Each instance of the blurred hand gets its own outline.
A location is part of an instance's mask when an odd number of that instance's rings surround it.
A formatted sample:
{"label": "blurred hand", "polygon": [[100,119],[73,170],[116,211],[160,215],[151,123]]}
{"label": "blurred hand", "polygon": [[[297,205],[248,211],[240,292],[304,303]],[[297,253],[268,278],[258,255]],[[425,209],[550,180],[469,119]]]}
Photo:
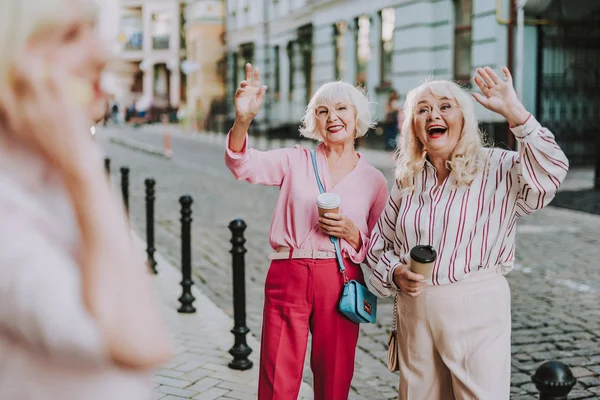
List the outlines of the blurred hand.
{"label": "blurred hand", "polygon": [[518,126],[524,123],[529,114],[518,98],[517,94],[513,86],[513,82],[511,74],[507,67],[503,67],[505,78],[503,81],[490,67],[476,69],[479,75],[473,79],[484,95],[473,93],[474,98],[482,105],[488,109],[501,115],[508,121],[511,126]]}
{"label": "blurred hand", "polygon": [[242,122],[250,122],[258,113],[262,104],[267,88],[267,86],[261,85],[259,68],[252,70],[252,65],[249,63],[245,65],[246,79],[241,81],[240,85],[235,94],[236,119]]}
{"label": "blurred hand", "polygon": [[410,271],[409,266],[405,265],[399,265],[394,271],[393,275],[394,283],[399,287],[401,291],[407,294],[412,297],[416,297],[420,295],[423,289],[427,283],[424,276]]}
{"label": "blurred hand", "polygon": [[354,249],[358,251],[362,245],[362,241],[359,230],[350,218],[347,217],[340,214],[332,213],[326,213],[324,217],[320,217],[318,221],[319,226],[323,231],[325,233],[331,236],[346,240]]}
{"label": "blurred hand", "polygon": [[45,157],[62,172],[68,174],[77,173],[82,164],[89,160],[90,152],[95,148],[89,133],[89,125],[84,108],[75,101],[69,90],[69,77],[62,71],[53,69],[39,57],[31,53],[23,53],[17,60],[6,79],[0,83],[0,113],[4,118],[10,134]]}

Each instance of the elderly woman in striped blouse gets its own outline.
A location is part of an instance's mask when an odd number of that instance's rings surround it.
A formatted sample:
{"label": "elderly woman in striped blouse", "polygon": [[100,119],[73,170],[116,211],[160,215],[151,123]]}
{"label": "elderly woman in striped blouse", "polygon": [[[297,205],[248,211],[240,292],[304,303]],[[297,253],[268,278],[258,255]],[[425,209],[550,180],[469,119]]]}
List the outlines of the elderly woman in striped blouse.
{"label": "elderly woman in striped blouse", "polygon": [[[457,85],[448,81],[427,82],[409,92],[405,105],[405,119],[399,144],[396,179],[389,201],[373,233],[367,258],[372,270],[370,281],[382,296],[397,293],[397,360],[400,377],[399,399],[421,400],[450,399],[509,399],[511,343],[510,289],[504,277],[512,268],[515,255],[515,224],[518,218],[543,207],[551,201],[568,170],[568,161],[551,134],[525,108],[516,95],[510,73],[505,67],[503,80],[490,68],[478,68],[475,82],[482,92],[472,95],[484,107],[501,115],[506,119],[519,143],[519,152],[483,147],[472,98]],[[438,252],[430,279],[410,271],[410,252],[415,245],[431,245]]]}

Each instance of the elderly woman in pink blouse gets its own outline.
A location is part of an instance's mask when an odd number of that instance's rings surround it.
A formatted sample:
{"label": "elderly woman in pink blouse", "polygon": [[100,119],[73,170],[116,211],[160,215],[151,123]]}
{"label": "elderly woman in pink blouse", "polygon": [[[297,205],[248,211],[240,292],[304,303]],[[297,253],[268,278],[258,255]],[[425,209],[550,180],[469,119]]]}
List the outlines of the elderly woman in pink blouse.
{"label": "elderly woman in pink blouse", "polygon": [[[519,143],[519,152],[482,147],[472,97],[451,81],[426,82],[410,92],[405,103],[405,120],[399,145],[396,183],[386,208],[373,234],[368,259],[372,272],[370,280],[382,295],[397,293],[397,349],[400,378],[399,400],[491,399],[504,400],[510,398],[511,332],[510,291],[504,275],[512,269],[515,256],[515,226],[517,219],[545,206],[551,201],[568,171],[568,161],[550,132],[539,124],[517,98],[509,70],[505,68],[503,80],[490,68],[478,68],[475,82],[484,94],[474,93],[475,99],[486,108],[503,116],[508,122]],[[417,245],[431,245],[437,253],[430,279],[410,271],[411,250]]]}
{"label": "elderly woman in pink blouse", "polygon": [[95,1],[91,0],[0,0],[0,162],[0,398],[14,400],[149,400],[152,395],[152,369],[169,359],[170,344],[157,307],[150,279],[141,254],[134,246],[122,207],[104,174],[102,153],[88,133],[92,122],[102,117],[106,99],[98,84],[108,56],[94,28]]}
{"label": "elderly woman in pink blouse", "polygon": [[315,400],[347,400],[354,367],[355,350],[358,338],[359,326],[342,315],[337,307],[343,284],[330,235],[339,238],[349,279],[364,280],[359,264],[363,261],[369,244],[370,233],[384,208],[388,194],[386,181],[382,173],[369,164],[354,148],[355,139],[365,134],[372,123],[368,100],[361,91],[345,82],[326,83],[316,92],[307,107],[301,130],[303,136],[317,140],[316,154],[319,173],[326,192],[335,193],[341,198],[339,213],[329,213],[319,219],[316,202],[319,191],[309,149],[299,147],[262,152],[247,147],[247,133],[250,123],[259,111],[266,89],[260,82],[259,72],[247,64],[245,79],[235,94],[236,120],[227,140],[226,163],[235,177],[249,182],[280,187],[280,192],[274,212],[269,241],[275,251],[266,280],[258,399],[296,400],[299,391],[309,330],[312,334],[311,366],[314,376]]}

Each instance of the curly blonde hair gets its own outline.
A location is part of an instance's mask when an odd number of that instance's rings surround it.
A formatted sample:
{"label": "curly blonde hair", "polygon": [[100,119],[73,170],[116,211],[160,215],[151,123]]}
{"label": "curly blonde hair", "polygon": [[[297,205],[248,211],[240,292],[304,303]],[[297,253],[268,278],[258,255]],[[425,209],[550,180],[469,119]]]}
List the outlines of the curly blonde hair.
{"label": "curly blonde hair", "polygon": [[367,97],[363,90],[348,83],[341,81],[336,81],[323,84],[315,93],[308,104],[304,115],[301,121],[300,131],[300,135],[314,140],[322,141],[322,138],[317,131],[317,119],[315,113],[315,109],[322,105],[333,107],[340,102],[344,102],[354,107],[355,111],[355,130],[354,137],[356,138],[364,136],[368,130],[376,125],[371,112],[371,106]]}
{"label": "curly blonde hair", "polygon": [[469,185],[484,166],[484,156],[482,150],[487,143],[479,129],[475,112],[474,101],[468,93],[452,81],[439,80],[426,82],[408,92],[404,107],[405,118],[402,124],[400,139],[397,146],[396,155],[397,161],[395,175],[403,190],[414,190],[414,178],[422,171],[425,162],[426,152],[423,145],[416,135],[414,128],[414,121],[418,101],[425,92],[431,92],[434,96],[453,99],[461,110],[463,117],[463,125],[459,140],[446,164],[451,176],[455,178],[457,185]]}

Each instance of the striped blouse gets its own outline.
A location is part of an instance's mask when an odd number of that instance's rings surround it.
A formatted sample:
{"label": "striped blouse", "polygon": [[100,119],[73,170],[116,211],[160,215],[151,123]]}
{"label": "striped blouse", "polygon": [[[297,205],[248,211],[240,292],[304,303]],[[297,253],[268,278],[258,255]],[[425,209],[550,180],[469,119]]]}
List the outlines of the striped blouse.
{"label": "striped blouse", "polygon": [[372,272],[370,282],[380,295],[387,296],[394,290],[393,271],[397,266],[410,264],[410,249],[417,245],[432,245],[438,253],[429,285],[442,285],[457,282],[467,277],[471,272],[497,266],[506,274],[512,269],[515,255],[515,226],[517,218],[530,213],[547,205],[553,198],[568,170],[568,160],[557,144],[551,132],[541,126],[532,115],[522,126],[511,128],[520,145],[519,153],[495,148],[485,148],[485,166],[470,185],[452,185],[454,177],[450,176],[436,189],[438,183],[435,168],[427,160],[421,174],[415,177],[415,191],[401,193],[396,181],[385,209],[372,234],[370,247],[367,256],[367,263]]}

